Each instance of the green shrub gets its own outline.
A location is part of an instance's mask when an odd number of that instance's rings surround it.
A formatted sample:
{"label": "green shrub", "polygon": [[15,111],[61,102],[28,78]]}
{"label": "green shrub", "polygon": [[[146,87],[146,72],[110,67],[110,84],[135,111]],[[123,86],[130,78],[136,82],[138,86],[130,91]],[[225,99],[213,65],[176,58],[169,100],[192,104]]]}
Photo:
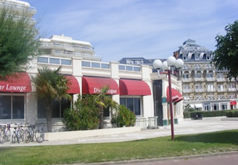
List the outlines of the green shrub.
{"label": "green shrub", "polygon": [[190,118],[191,116],[191,112],[184,112],[183,115],[184,113],[184,118]]}
{"label": "green shrub", "polygon": [[113,116],[111,121],[113,125],[115,125],[119,127],[128,126],[134,126],[135,124],[136,118],[135,114],[128,109],[128,108],[123,105],[120,105],[119,107],[119,111]]}
{"label": "green shrub", "polygon": [[228,112],[226,114],[227,117],[238,117],[238,110],[232,110]]}
{"label": "green shrub", "polygon": [[200,111],[188,112],[184,112],[184,118],[189,118],[193,117],[197,115],[202,115],[202,117],[211,117],[222,116],[226,116],[226,115],[228,111],[229,110],[225,110],[221,111]]}
{"label": "green shrub", "polygon": [[99,110],[94,103],[94,98],[93,94],[92,96],[87,95],[89,96],[85,96],[81,99],[80,97],[75,104],[75,108],[66,110],[64,114],[64,118],[63,121],[65,125],[67,130],[83,130],[94,129],[98,128],[99,120]]}

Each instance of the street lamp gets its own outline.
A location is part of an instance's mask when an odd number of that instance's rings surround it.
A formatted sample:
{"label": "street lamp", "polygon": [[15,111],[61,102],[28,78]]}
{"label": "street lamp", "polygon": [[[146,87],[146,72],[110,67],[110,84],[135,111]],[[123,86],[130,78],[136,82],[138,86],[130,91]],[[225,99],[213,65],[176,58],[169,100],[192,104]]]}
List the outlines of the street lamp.
{"label": "street lamp", "polygon": [[172,92],[171,81],[171,77],[172,69],[174,68],[181,69],[184,63],[183,60],[179,59],[174,58],[176,57],[171,56],[167,59],[168,60],[163,62],[160,60],[159,59],[154,61],[153,64],[154,69],[157,69],[158,73],[160,73],[160,71],[167,71],[168,76],[169,90],[169,97],[170,111],[171,127],[171,140],[174,140],[174,121],[173,117],[172,102]]}

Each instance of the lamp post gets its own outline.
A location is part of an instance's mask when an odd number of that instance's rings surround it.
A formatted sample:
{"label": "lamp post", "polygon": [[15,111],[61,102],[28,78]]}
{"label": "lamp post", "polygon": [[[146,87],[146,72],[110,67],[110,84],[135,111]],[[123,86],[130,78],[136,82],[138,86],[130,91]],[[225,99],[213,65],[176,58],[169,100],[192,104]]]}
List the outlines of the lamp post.
{"label": "lamp post", "polygon": [[158,73],[159,73],[164,70],[167,71],[168,76],[169,90],[169,97],[170,111],[171,127],[171,140],[174,140],[174,122],[172,102],[172,94],[171,79],[171,75],[173,68],[177,68],[178,69],[182,68],[182,67],[184,63],[181,59],[176,59],[175,57],[171,56],[167,59],[167,60],[163,62],[160,60],[159,59],[154,61],[153,64],[154,69],[157,69]]}

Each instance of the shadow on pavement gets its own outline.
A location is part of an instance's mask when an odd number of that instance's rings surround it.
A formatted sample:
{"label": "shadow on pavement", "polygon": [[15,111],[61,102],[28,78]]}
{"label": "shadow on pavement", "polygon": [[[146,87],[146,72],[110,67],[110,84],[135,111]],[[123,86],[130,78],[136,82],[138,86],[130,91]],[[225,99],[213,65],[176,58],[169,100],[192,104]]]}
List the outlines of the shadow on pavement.
{"label": "shadow on pavement", "polygon": [[236,130],[232,131],[230,131],[220,132],[210,133],[194,135],[189,135],[176,137],[176,141],[194,142],[212,143],[220,143],[233,144],[238,145],[238,131]]}

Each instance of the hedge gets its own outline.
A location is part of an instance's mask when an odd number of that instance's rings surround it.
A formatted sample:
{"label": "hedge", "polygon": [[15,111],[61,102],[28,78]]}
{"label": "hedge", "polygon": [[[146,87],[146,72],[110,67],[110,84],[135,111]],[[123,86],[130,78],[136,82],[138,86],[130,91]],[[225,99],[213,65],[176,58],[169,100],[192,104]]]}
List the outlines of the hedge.
{"label": "hedge", "polygon": [[234,110],[227,112],[226,115],[228,117],[238,117],[238,110]]}
{"label": "hedge", "polygon": [[196,116],[197,114],[201,114],[203,118],[204,117],[212,117],[221,116],[234,117],[238,117],[238,110],[224,110],[222,111],[200,111],[188,112],[184,112],[184,118],[191,118],[191,116]]}

